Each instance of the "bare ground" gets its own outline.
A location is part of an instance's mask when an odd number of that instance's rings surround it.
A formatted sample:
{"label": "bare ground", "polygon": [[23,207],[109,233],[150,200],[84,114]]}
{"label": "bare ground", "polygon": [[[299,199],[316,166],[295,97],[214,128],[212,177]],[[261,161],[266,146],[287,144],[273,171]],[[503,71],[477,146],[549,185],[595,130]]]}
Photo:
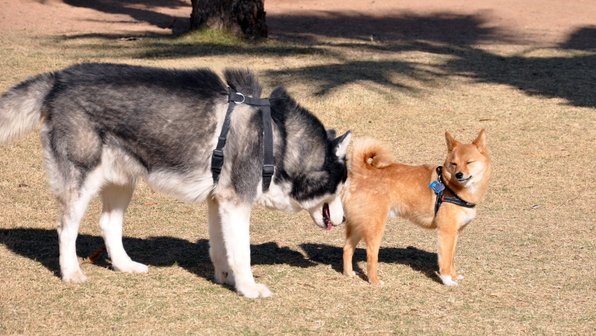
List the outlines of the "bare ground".
{"label": "bare ground", "polygon": [[[386,285],[373,288],[361,279],[347,279],[340,274],[343,228],[325,235],[314,228],[305,214],[290,215],[258,209],[253,213],[252,256],[256,278],[270,287],[275,295],[272,299],[252,301],[238,297],[232,290],[213,283],[208,255],[205,207],[182,204],[139,185],[126,219],[124,243],[132,257],[151,266],[147,276],[113,273],[104,254],[93,265],[88,258],[103,245],[97,223],[100,204],[94,203],[81,229],[77,248],[90,282],[84,285],[65,286],[58,277],[55,203],[47,188],[37,134],[32,134],[0,149],[0,334],[328,334],[567,335],[596,333],[596,228],[595,224],[596,138],[596,4],[592,1],[360,1],[266,1],[271,40],[256,45],[205,36],[182,35],[190,12],[189,1],[169,0],[129,1],[20,1],[0,0],[0,89],[6,89],[31,75],[84,61],[119,62],[174,67],[208,66],[219,70],[230,65],[253,68],[262,77],[266,92],[281,83],[330,127],[375,136],[393,145],[396,157],[407,163],[440,163],[444,156],[443,131],[448,129],[468,141],[482,127],[486,128],[495,167],[490,193],[471,226],[465,230],[459,242],[457,261],[466,278],[458,289],[446,289],[436,279],[435,234],[391,219],[380,254],[380,274]],[[357,268],[365,269],[363,250],[357,251]]]}

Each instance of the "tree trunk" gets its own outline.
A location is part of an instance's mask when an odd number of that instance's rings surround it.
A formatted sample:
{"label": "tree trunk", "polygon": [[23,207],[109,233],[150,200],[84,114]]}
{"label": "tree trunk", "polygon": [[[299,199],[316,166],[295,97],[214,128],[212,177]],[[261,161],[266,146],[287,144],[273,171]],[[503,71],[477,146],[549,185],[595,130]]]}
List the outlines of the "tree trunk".
{"label": "tree trunk", "polygon": [[253,39],[263,38],[267,37],[267,27],[265,17],[264,4],[264,0],[191,0],[192,4],[192,11],[190,19],[190,29],[194,30],[206,27],[217,29],[226,30],[244,38]]}

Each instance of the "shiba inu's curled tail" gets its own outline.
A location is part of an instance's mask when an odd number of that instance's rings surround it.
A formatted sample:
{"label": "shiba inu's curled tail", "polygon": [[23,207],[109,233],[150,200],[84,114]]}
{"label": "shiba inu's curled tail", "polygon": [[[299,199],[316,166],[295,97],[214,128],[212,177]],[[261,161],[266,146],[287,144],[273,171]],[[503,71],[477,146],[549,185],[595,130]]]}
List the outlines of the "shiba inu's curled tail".
{"label": "shiba inu's curled tail", "polygon": [[245,95],[250,96],[254,98],[260,98],[261,92],[262,90],[257,78],[254,73],[247,69],[224,69],[224,77],[227,83],[232,89]]}
{"label": "shiba inu's curled tail", "polygon": [[42,116],[42,110],[46,97],[54,85],[55,77],[53,73],[47,73],[32,77],[13,87],[0,96],[0,143],[8,142],[12,139],[24,134],[37,126]]}
{"label": "shiba inu's curled tail", "polygon": [[350,168],[355,174],[360,172],[364,173],[368,170],[373,169],[381,169],[389,165],[394,162],[394,158],[388,147],[378,140],[368,137],[354,139],[350,159]]}

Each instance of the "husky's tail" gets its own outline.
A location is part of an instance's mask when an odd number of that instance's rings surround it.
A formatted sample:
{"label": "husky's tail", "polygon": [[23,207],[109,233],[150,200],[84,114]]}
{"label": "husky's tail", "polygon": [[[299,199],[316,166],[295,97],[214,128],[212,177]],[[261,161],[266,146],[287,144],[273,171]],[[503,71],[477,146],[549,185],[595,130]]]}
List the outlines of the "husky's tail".
{"label": "husky's tail", "polygon": [[386,145],[379,141],[369,137],[362,137],[354,140],[350,157],[350,168],[353,173],[360,174],[365,174],[369,171],[375,169],[381,169],[386,167],[394,162],[394,158],[390,150]]}
{"label": "husky's tail", "polygon": [[262,89],[254,73],[249,70],[245,69],[225,69],[224,72],[224,77],[227,83],[232,89],[245,95],[250,96],[254,98],[260,98],[261,93]]}
{"label": "husky's tail", "polygon": [[32,77],[21,83],[15,86],[0,96],[0,143],[5,143],[12,139],[22,135],[29,131],[38,125],[42,115],[42,107],[46,97],[54,85],[55,77],[53,73],[48,73]]}

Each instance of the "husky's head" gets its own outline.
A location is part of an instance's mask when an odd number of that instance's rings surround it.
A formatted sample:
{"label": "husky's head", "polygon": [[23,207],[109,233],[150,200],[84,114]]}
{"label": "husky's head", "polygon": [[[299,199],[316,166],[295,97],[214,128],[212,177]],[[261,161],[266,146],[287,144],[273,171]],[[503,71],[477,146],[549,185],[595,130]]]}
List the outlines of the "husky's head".
{"label": "husky's head", "polygon": [[272,117],[277,127],[276,160],[275,175],[269,191],[259,197],[259,203],[268,207],[288,211],[295,211],[304,210],[308,211],[316,225],[322,228],[330,229],[334,226],[342,224],[344,220],[344,214],[340,196],[343,186],[347,179],[346,151],[352,136],[350,131],[337,138],[334,131],[325,129],[320,120],[307,110],[301,107],[281,86],[272,92],[270,97]]}
{"label": "husky's head", "polygon": [[294,181],[292,193],[292,197],[299,203],[301,208],[307,210],[316,225],[327,230],[331,230],[335,226],[342,224],[345,220],[343,208],[340,195],[347,178],[346,153],[351,137],[350,131],[335,139],[335,132],[329,131],[330,139],[328,145],[327,156],[324,164],[321,170],[311,171],[301,176]]}
{"label": "husky's head", "polygon": [[484,129],[482,129],[475,140],[470,144],[464,144],[459,142],[448,132],[445,134],[448,152],[445,162],[445,177],[455,185],[461,188],[473,189],[481,181],[486,178],[489,173],[490,163],[486,140],[486,135]]}

